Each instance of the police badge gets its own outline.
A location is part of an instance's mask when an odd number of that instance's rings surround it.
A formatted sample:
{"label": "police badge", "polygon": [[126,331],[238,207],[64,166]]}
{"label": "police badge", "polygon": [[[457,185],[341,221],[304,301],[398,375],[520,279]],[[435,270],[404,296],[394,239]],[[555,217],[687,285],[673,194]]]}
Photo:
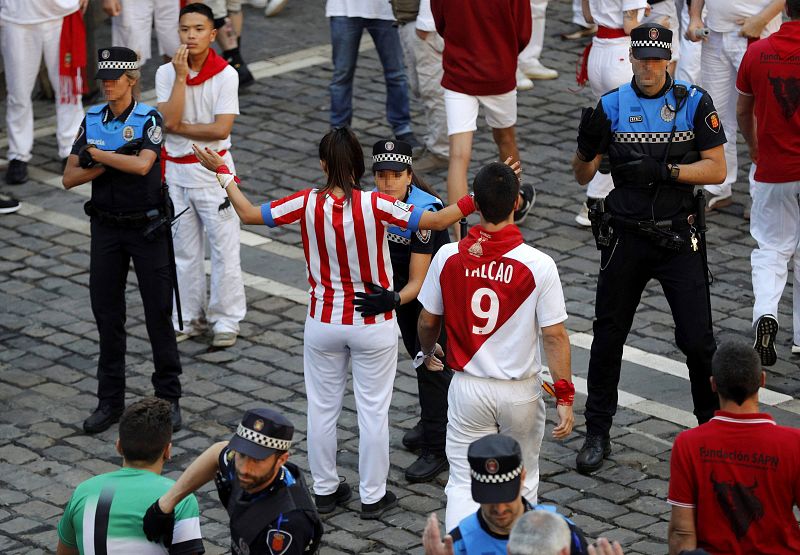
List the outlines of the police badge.
{"label": "police badge", "polygon": [[282,530],[272,529],[268,531],[266,540],[268,549],[269,549],[271,555],[283,555],[289,548],[293,539],[292,535],[288,532]]}
{"label": "police badge", "polygon": [[660,114],[662,120],[666,122],[670,122],[674,120],[676,114],[675,107],[669,104],[665,104],[661,109]]}
{"label": "police badge", "polygon": [[122,131],[122,135],[124,140],[126,141],[130,141],[134,139],[135,133],[134,128],[131,126],[125,126]]}

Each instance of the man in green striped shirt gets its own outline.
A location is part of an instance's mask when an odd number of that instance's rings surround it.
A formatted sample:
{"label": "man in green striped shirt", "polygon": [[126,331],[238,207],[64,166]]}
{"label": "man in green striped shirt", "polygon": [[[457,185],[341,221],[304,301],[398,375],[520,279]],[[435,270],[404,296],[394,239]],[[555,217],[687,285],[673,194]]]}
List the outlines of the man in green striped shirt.
{"label": "man in green striped shirt", "polygon": [[74,492],[59,523],[57,555],[154,555],[159,554],[183,555],[204,553],[199,521],[199,510],[196,498],[191,494],[175,507],[175,522],[171,538],[157,544],[148,541],[142,531],[142,518],[148,507],[171,487],[174,481],[160,475],[164,464],[170,458],[172,427],[170,402],[150,396],[129,406],[121,417],[116,448],[123,457],[123,467],[119,470],[94,477],[81,483]]}

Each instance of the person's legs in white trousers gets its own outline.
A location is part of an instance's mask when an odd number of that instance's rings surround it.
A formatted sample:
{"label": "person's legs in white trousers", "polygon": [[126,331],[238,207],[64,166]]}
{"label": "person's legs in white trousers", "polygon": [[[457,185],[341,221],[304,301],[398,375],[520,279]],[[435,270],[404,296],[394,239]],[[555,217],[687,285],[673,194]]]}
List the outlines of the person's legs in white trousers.
{"label": "person's legs in white trousers", "polygon": [[[682,80],[694,84],[699,83],[701,67],[701,57],[702,43],[689,40],[681,36],[679,57],[676,70],[676,79]],[[680,31],[681,35],[685,32],[689,25],[688,5],[686,5],[685,0],[676,0],[676,5],[679,11],[680,25]]]}
{"label": "person's legs in white trousers", "polygon": [[558,72],[542,65],[540,61],[544,40],[546,17],[546,11],[549,0],[530,0],[532,19],[532,31],[531,38],[528,44],[519,55],[518,60],[518,66],[520,71],[528,77],[534,79],[554,79],[558,77]]}
{"label": "person's legs in white trousers", "polygon": [[[172,226],[173,239],[176,267],[181,303],[181,308],[184,327],[183,332],[190,335],[203,331],[192,329],[192,322],[197,323],[205,320],[206,304],[206,282],[204,264],[204,237],[202,221],[193,204],[189,188],[171,184],[168,190],[177,215],[188,208]],[[173,308],[173,326],[178,332],[177,308]]]}

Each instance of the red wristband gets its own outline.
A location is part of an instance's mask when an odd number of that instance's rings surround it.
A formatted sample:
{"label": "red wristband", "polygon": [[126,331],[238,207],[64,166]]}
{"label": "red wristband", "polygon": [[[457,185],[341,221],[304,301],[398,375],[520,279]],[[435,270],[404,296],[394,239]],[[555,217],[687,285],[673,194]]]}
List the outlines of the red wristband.
{"label": "red wristband", "polygon": [[574,401],[575,389],[574,384],[563,379],[554,382],[553,386],[556,394],[557,404],[558,405],[572,406]]}
{"label": "red wristband", "polygon": [[472,195],[466,195],[457,201],[457,205],[460,210],[465,217],[471,214],[475,211],[475,204]]}
{"label": "red wristband", "polygon": [[239,177],[233,174],[227,166],[223,164],[217,167],[215,173],[218,175],[233,175],[233,181],[238,185],[241,183]]}

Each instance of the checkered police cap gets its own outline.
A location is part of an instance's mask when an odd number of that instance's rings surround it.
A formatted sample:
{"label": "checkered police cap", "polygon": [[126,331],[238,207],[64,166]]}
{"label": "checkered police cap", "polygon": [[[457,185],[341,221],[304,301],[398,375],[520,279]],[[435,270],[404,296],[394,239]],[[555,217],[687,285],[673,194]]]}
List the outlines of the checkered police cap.
{"label": "checkered police cap", "polygon": [[264,447],[281,451],[286,451],[291,447],[292,441],[270,437],[255,431],[246,427],[240,423],[237,429],[236,435],[244,439],[252,442]]}
{"label": "checkered police cap", "polygon": [[631,48],[644,48],[648,47],[655,48],[659,48],[671,50],[671,42],[656,41],[648,40],[643,40],[641,41],[631,41]]}
{"label": "checkered police cap", "polygon": [[470,469],[471,478],[482,483],[496,484],[508,482],[513,480],[520,476],[523,468],[522,463],[519,466],[511,471],[500,474],[482,474],[477,472],[473,469]]}
{"label": "checkered police cap", "polygon": [[517,498],[520,493],[521,477],[524,467],[519,443],[511,437],[500,434],[490,434],[470,444],[467,455],[471,478],[471,491],[473,500],[479,503],[505,503],[510,502]]}
{"label": "checkered police cap", "polygon": [[403,171],[412,165],[412,147],[407,142],[389,139],[375,142],[372,151],[373,158],[372,171],[386,170]]}
{"label": "checkered police cap", "polygon": [[287,418],[273,410],[265,408],[247,410],[238,426],[236,432],[229,443],[230,449],[256,459],[263,460],[276,453],[288,451],[291,447],[294,430],[294,426]]}
{"label": "checkered police cap", "polygon": [[391,162],[396,162],[408,165],[412,165],[412,157],[408,155],[391,153],[385,153],[373,156],[374,163]]}
{"label": "checkered police cap", "polygon": [[139,68],[138,62],[111,61],[99,61],[98,64],[98,70],[110,69],[113,70],[134,70]]}

